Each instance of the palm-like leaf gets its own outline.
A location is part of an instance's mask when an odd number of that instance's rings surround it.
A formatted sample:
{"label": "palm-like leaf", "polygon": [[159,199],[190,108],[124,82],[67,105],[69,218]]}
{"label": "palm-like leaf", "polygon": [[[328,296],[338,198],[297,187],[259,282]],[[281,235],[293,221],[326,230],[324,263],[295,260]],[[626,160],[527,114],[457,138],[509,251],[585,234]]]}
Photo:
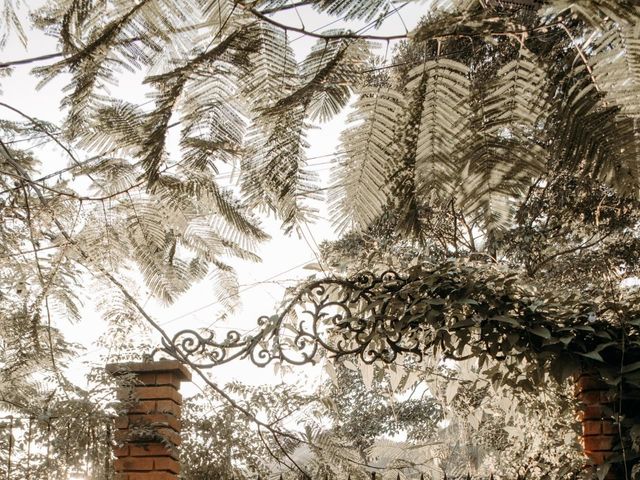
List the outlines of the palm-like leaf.
{"label": "palm-like leaf", "polygon": [[461,179],[462,195],[457,204],[479,223],[484,223],[490,230],[503,227],[510,221],[513,203],[533,181],[547,169],[547,153],[540,143],[540,126],[545,119],[546,105],[546,75],[524,52],[520,52],[517,58],[504,65],[498,72],[492,85],[488,87],[486,95],[480,99],[480,109],[472,127],[475,133],[467,147],[465,174]]}
{"label": "palm-like leaf", "polygon": [[619,107],[622,113],[634,118],[640,117],[640,25],[626,26],[610,23],[607,30],[603,31],[599,38],[594,40],[595,46],[590,56],[590,63],[597,88],[605,92],[606,101]]}
{"label": "palm-like leaf", "polygon": [[406,85],[410,91],[420,87],[421,81],[426,81],[422,110],[422,116],[419,127],[415,154],[416,174],[420,185],[424,188],[439,191],[444,194],[449,193],[456,188],[452,183],[457,177],[462,167],[461,152],[466,144],[466,139],[471,112],[469,100],[470,84],[469,69],[465,64],[447,59],[428,61],[409,72],[410,82]]}
{"label": "palm-like leaf", "polygon": [[376,89],[370,88],[362,91],[348,120],[350,125],[341,137],[341,152],[338,162],[338,167],[333,175],[332,180],[335,194],[331,203],[332,214],[335,224],[341,232],[351,227],[363,228],[370,224],[381,214],[388,199],[387,181],[390,175],[393,163],[392,150],[399,117],[406,105],[402,95],[390,89]]}

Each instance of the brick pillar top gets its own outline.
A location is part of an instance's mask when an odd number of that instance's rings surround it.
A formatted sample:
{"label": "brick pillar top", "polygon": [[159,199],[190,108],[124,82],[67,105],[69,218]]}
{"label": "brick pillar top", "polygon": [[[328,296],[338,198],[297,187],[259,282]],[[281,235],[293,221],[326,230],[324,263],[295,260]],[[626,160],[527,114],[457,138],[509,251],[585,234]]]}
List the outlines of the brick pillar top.
{"label": "brick pillar top", "polygon": [[153,362],[135,362],[107,364],[106,371],[116,377],[130,376],[118,390],[118,400],[125,400],[125,412],[116,419],[116,440],[118,444],[114,451],[116,458],[115,465],[116,480],[177,480],[180,469],[178,458],[178,448],[181,442],[180,434],[181,426],[180,418],[182,398],[178,390],[181,382],[191,380],[191,374],[183,364],[174,360],[162,360]]}
{"label": "brick pillar top", "polygon": [[[580,373],[575,384],[575,393],[581,405],[578,417],[582,424],[582,444],[584,453],[589,459],[592,467],[586,469],[596,473],[596,467],[614,460],[616,453],[616,445],[619,441],[617,425],[614,421],[614,396],[612,396],[611,388],[600,375],[592,371]],[[614,480],[627,478],[614,462],[604,478],[606,480]]]}
{"label": "brick pillar top", "polygon": [[176,360],[160,360],[151,362],[135,362],[113,363],[106,365],[106,371],[112,375],[117,376],[131,373],[135,374],[156,373],[172,373],[180,381],[191,381],[192,377],[190,371],[180,362]]}

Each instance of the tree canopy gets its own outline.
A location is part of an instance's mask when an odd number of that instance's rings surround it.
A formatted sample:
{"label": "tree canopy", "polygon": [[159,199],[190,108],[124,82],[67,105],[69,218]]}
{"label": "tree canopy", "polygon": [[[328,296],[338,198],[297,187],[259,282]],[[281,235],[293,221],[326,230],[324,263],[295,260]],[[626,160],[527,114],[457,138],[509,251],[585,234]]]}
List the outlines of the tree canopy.
{"label": "tree canopy", "polygon": [[[115,338],[137,350],[131,331],[137,325],[162,330],[134,289],[140,280],[158,300],[170,305],[200,280],[208,279],[213,297],[230,308],[238,288],[231,261],[259,261],[258,247],[270,239],[260,220],[271,214],[288,234],[317,217],[319,202],[325,202],[339,240],[323,245],[322,262],[327,283],[368,269],[377,274],[392,267],[405,282],[401,290],[381,289],[376,300],[401,313],[408,297],[431,307],[397,314],[414,334],[449,359],[473,355],[481,361],[458,370],[444,362],[427,367],[414,358],[400,365],[368,367],[343,358],[335,361],[333,379],[314,394],[209,385],[206,395],[194,401],[187,423],[192,430],[189,479],[267,471],[275,465],[259,463],[255,452],[271,455],[294,470],[300,467],[290,454],[320,473],[329,463],[364,472],[379,453],[404,476],[421,470],[405,463],[413,442],[438,441],[438,434],[465,435],[470,412],[487,411],[472,421],[475,433],[492,428],[521,442],[497,441],[484,453],[473,453],[477,468],[487,468],[495,451],[522,457],[526,442],[512,431],[519,411],[505,416],[477,397],[477,391],[529,393],[520,403],[531,408],[547,394],[559,405],[569,405],[565,381],[574,365],[584,363],[601,370],[616,388],[639,384],[637,293],[634,286],[639,272],[640,8],[633,0],[534,1],[437,0],[424,5],[420,22],[406,33],[386,34],[379,29],[389,17],[402,20],[403,5],[389,0],[234,1],[230,0],[54,0],[36,8],[18,0],[4,0],[0,26],[0,48],[17,41],[29,48],[29,38],[36,30],[51,39],[50,54],[0,61],[0,84],[27,66],[43,85],[62,82],[64,122],[54,125],[4,99],[0,103],[0,378],[0,409],[34,418],[42,443],[52,422],[84,421],[72,449],[68,441],[47,447],[57,452],[59,478],[89,461],[95,478],[110,474],[103,460],[109,449],[97,446],[108,430],[110,407],[102,400],[111,385],[97,371],[88,390],[65,379],[64,367],[77,359],[78,348],[66,340],[60,319],[78,320],[88,289],[104,293],[96,308]],[[329,184],[323,184],[309,167],[308,132],[327,125],[348,110]],[[331,418],[331,427],[288,432],[286,423],[258,421],[257,407],[280,409],[315,409],[315,420]],[[560,452],[546,466],[575,465],[571,421],[558,409],[540,432],[561,424],[567,440],[545,440],[526,453],[532,458],[552,445]],[[430,383],[431,397],[394,407],[394,394],[416,386],[415,370],[427,384],[434,375],[447,377],[443,391]],[[210,445],[226,442],[243,421],[268,432],[260,444],[247,437],[206,463]],[[379,442],[402,432],[410,435],[400,452]],[[208,397],[225,403],[226,417],[211,418]],[[634,460],[640,435],[633,423],[625,426]],[[305,26],[304,12],[320,16],[327,24],[318,30]],[[298,58],[297,38],[315,41],[305,58]],[[367,385],[348,389],[358,368]],[[429,340],[425,332],[441,321],[439,338]],[[359,423],[358,409],[371,411],[371,421]],[[393,384],[391,396],[370,394]]]}

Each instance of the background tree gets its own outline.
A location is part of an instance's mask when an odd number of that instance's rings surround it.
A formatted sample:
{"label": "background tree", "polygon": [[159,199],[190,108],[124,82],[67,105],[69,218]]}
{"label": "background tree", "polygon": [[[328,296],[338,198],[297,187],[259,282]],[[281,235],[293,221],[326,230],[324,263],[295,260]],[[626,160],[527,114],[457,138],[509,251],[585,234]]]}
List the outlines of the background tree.
{"label": "background tree", "polygon": [[[35,63],[43,82],[67,77],[64,125],[53,126],[4,102],[0,108],[20,119],[0,123],[0,157],[2,265],[2,401],[11,408],[27,413],[34,407],[49,413],[52,402],[79,401],[87,395],[66,381],[60,367],[77,352],[52,325],[51,315],[78,316],[83,284],[109,292],[111,298],[100,306],[105,319],[124,336],[129,325],[157,325],[139,301],[135,286],[138,275],[154,296],[169,304],[200,279],[210,277],[221,301],[235,286],[228,258],[256,259],[255,246],[268,238],[257,218],[267,212],[275,214],[288,232],[315,214],[307,200],[328,189],[335,227],[347,234],[327,253],[348,271],[395,262],[400,267],[435,265],[453,256],[463,264],[495,267],[501,282],[513,274],[522,287],[545,300],[561,288],[568,305],[587,299],[605,313],[613,300],[633,307],[627,282],[637,275],[638,85],[640,49],[638,8],[633,1],[551,1],[537,9],[476,0],[435,2],[421,23],[387,59],[374,56],[375,42],[401,40],[363,31],[311,31],[281,23],[277,14],[292,7],[280,1],[261,2],[144,0],[115,2],[59,0],[31,13],[32,24],[21,26],[12,1],[6,1],[2,21],[24,39],[29,28],[40,28],[54,38],[59,49],[43,57],[0,64],[2,75],[11,75],[11,64]],[[304,151],[310,122],[330,120],[355,98],[332,185],[320,187],[308,169]],[[306,7],[349,21],[381,22],[398,7],[386,1],[310,2]],[[42,137],[54,143],[70,165],[43,176],[44,156],[34,147]],[[149,102],[137,105],[119,89],[107,89],[128,70],[149,94]],[[319,39],[305,60],[297,63],[291,47],[291,31]],[[238,188],[225,187],[218,176],[238,170]],[[363,246],[358,265],[343,250]]]}

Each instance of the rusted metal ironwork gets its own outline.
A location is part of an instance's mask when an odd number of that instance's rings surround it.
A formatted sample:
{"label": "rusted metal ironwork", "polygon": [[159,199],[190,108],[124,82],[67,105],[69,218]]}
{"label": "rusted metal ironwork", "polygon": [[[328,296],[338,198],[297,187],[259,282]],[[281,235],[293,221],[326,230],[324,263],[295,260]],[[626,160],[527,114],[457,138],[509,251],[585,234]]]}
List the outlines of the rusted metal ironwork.
{"label": "rusted metal ironwork", "polygon": [[[238,359],[249,359],[258,366],[264,366],[274,361],[298,365],[316,362],[321,350],[334,357],[357,354],[366,364],[378,361],[392,363],[400,353],[422,356],[419,338],[420,332],[412,312],[420,307],[420,303],[428,299],[406,298],[404,311],[398,311],[398,295],[403,296],[402,290],[408,279],[391,269],[381,274],[363,273],[350,280],[330,279],[310,283],[294,296],[280,314],[271,317],[262,316],[257,319],[258,332],[254,334],[243,334],[235,330],[228,332],[224,338],[218,338],[213,331],[182,330],[174,335],[170,341],[164,340],[158,350],[179,360],[186,361],[193,367],[210,368]],[[395,294],[395,301],[378,301],[384,294]]]}

